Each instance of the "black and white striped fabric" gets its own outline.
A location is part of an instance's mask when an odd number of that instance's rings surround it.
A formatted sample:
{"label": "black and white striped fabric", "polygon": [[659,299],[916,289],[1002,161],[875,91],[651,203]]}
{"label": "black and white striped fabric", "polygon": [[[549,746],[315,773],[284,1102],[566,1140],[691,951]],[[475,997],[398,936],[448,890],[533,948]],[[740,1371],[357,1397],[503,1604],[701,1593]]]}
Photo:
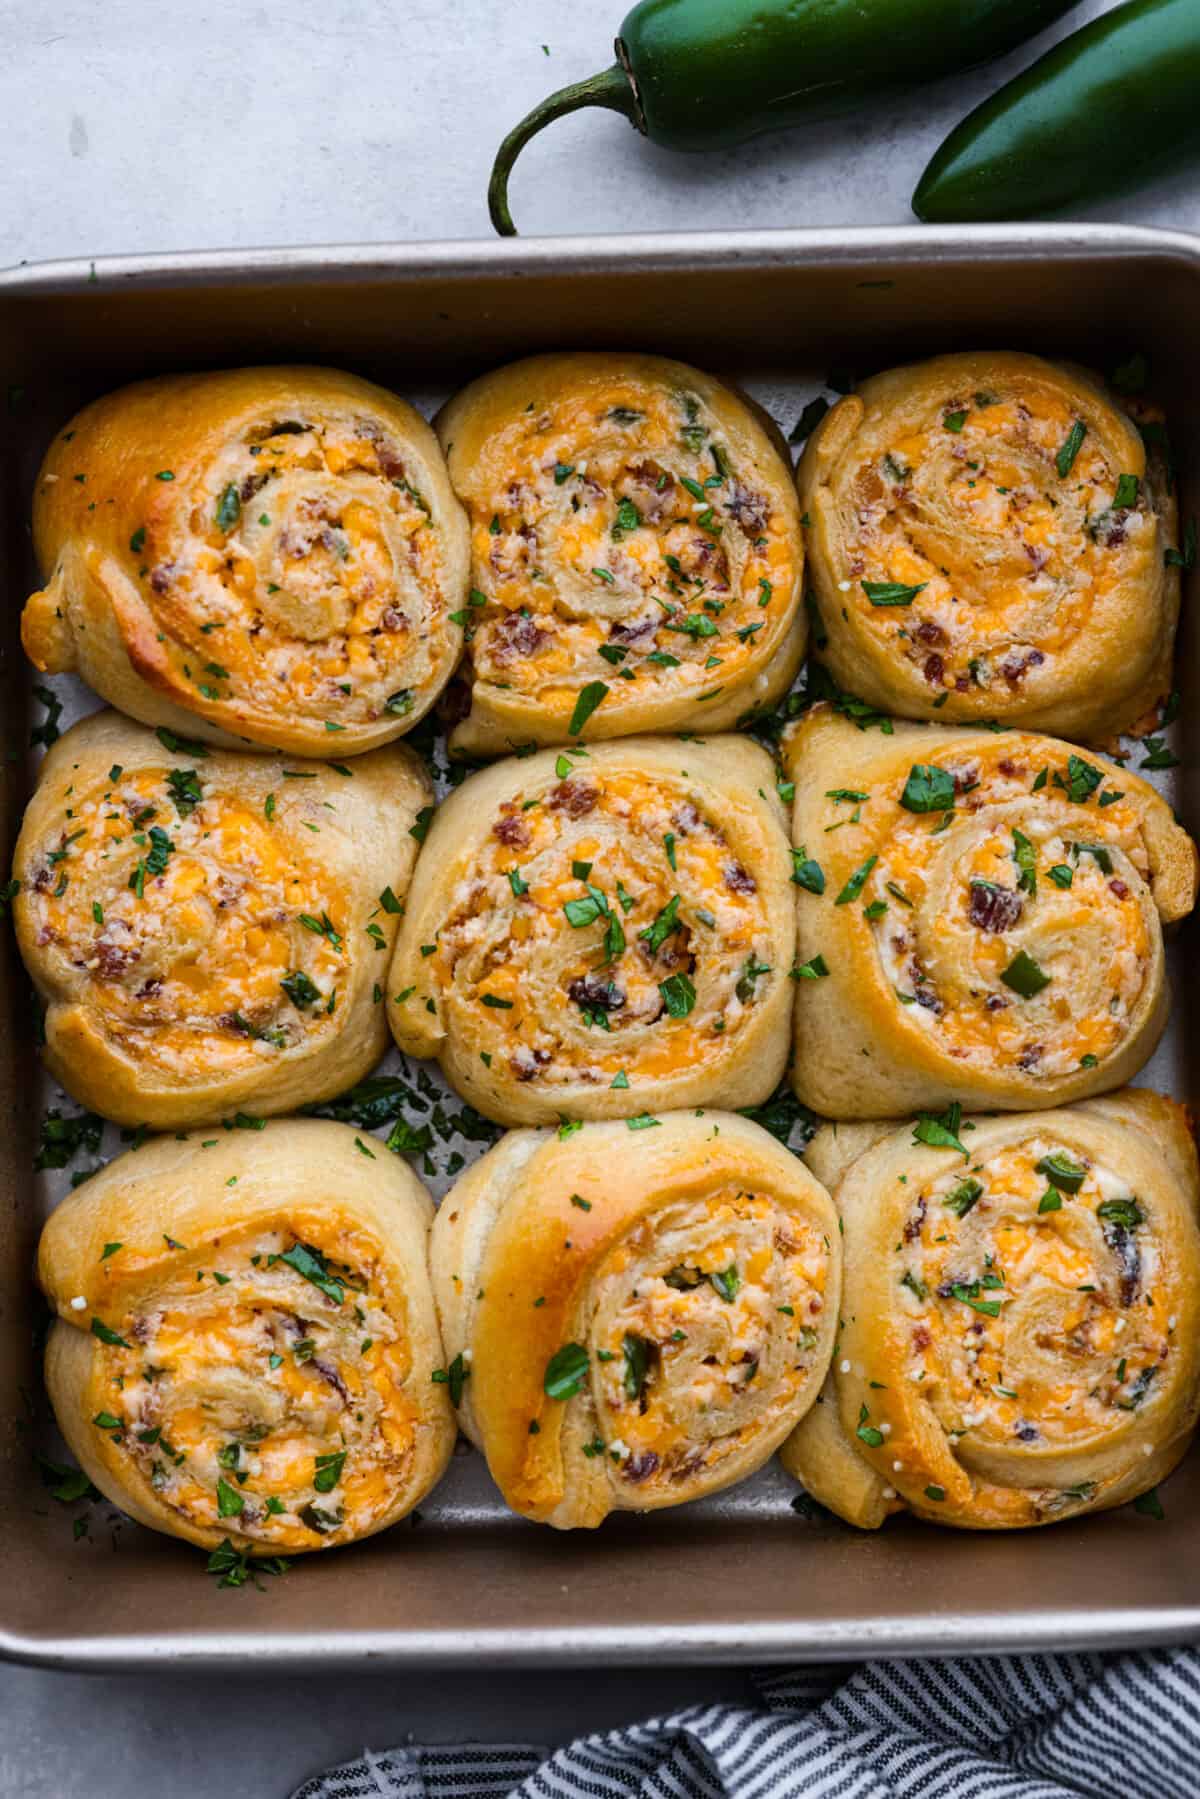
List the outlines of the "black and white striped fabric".
{"label": "black and white striped fabric", "polygon": [[1200,1792],[1200,1650],[1181,1649],[1108,1656],[1089,1654],[869,1664],[855,1669],[806,1668],[760,1675],[763,1706],[700,1705],[618,1730],[582,1738],[553,1752],[517,1745],[442,1745],[373,1752],[306,1782],[293,1799],[582,1799],[921,1799],[1195,1799]]}

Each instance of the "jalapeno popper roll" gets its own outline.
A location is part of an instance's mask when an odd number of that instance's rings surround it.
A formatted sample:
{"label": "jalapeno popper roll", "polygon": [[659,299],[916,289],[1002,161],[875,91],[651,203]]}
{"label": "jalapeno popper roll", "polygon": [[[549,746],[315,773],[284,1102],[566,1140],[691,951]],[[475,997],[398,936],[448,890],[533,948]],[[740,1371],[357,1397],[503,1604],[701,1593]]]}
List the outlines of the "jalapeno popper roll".
{"label": "jalapeno popper roll", "polygon": [[228,1536],[237,1547],[262,1554],[327,1548],[371,1534],[407,1514],[435,1484],[449,1460],[456,1432],[445,1387],[430,1379],[443,1360],[426,1259],[432,1201],[406,1165],[384,1152],[366,1153],[349,1126],[294,1119],[211,1141],[159,1139],[116,1159],[61,1204],[42,1232],[38,1278],[58,1316],[46,1345],[47,1386],[61,1430],[88,1475],[109,1498],[141,1523],[210,1548]]}
{"label": "jalapeno popper roll", "polygon": [[1007,1110],[1048,1106],[1113,1088],[1131,1078],[1153,1052],[1168,1011],[1161,926],[1190,912],[1196,893],[1196,849],[1161,798],[1138,776],[1049,737],[900,724],[891,736],[865,731],[819,705],[788,735],[784,759],[795,781],[794,856],[799,887],[794,1079],[797,1094],[818,1111],[840,1118],[879,1117],[954,1101]]}
{"label": "jalapeno popper roll", "polygon": [[508,760],[466,780],[438,811],[419,862],[390,975],[387,1013],[400,1048],[416,1056],[437,1056],[453,1086],[486,1116],[507,1124],[554,1122],[559,1116],[622,1117],[658,1108],[719,1102],[732,1107],[756,1104],[770,1095],[787,1061],[794,927],[787,843],[771,758],[745,739],[715,738],[701,743],[635,739],[586,751]]}
{"label": "jalapeno popper roll", "polygon": [[34,542],[47,585],[27,603],[21,630],[27,654],[43,671],[77,670],[103,697],[138,719],[228,745],[246,740],[312,756],[345,758],[407,732],[434,703],[460,656],[468,555],[468,532],[433,433],[412,407],[387,391],[342,372],[307,368],[261,368],[151,380],[127,387],[90,405],[53,441],[38,479],[34,504]]}
{"label": "jalapeno popper roll", "polygon": [[1007,1528],[1040,1524],[1120,1504],[1150,1489],[1176,1465],[1188,1445],[1200,1400],[1200,1239],[1196,1219],[1200,1188],[1195,1151],[1181,1107],[1148,1091],[1129,1091],[1037,1115],[957,1121],[937,1137],[909,1124],[823,1127],[809,1148],[809,1163],[834,1189],[844,1229],[845,1278],[834,1367],[822,1397],[786,1444],[781,1459],[819,1501],[861,1528],[877,1528],[891,1511],[907,1509],[929,1520],[969,1528]]}
{"label": "jalapeno popper roll", "polygon": [[410,830],[431,788],[412,752],[393,745],[342,767],[204,749],[105,712],[68,730],[47,756],[16,847],[14,916],[21,954],[46,1004],[45,1059],[54,1076],[89,1107],[124,1124],[171,1128],[213,1119],[247,1106],[259,1113],[279,1112],[336,1094],[368,1072],[388,1042],[383,1000],[388,960],[416,850]]}
{"label": "jalapeno popper roll", "polygon": [[874,377],[837,404],[812,435],[799,470],[799,491],[808,521],[812,580],[828,642],[822,651],[839,683],[885,712],[944,721],[999,719],[1078,738],[1105,740],[1135,724],[1167,691],[1179,601],[1176,504],[1168,471],[1115,399],[1086,374],[1021,354],[951,355]]}
{"label": "jalapeno popper roll", "polygon": [[710,377],[685,365],[656,357],[610,353],[536,356],[479,379],[452,400],[437,421],[455,488],[469,510],[472,550],[468,713],[450,742],[471,754],[496,754],[531,742],[560,743],[586,730],[589,740],[686,727],[720,730],[787,691],[802,658],[805,630],[801,603],[803,544],[786,447],[765,416]]}
{"label": "jalapeno popper roll", "polygon": [[828,1195],[801,1163],[760,1127],[727,1112],[667,1116],[633,1135],[624,1123],[586,1125],[566,1139],[547,1131],[511,1132],[461,1179],[440,1206],[430,1249],[434,1286],[462,1428],[483,1451],[506,1502],[518,1512],[560,1528],[598,1525],[612,1509],[653,1510],[713,1493],[757,1471],[812,1402],[828,1367],[838,1310],[841,1254],[836,1214]]}

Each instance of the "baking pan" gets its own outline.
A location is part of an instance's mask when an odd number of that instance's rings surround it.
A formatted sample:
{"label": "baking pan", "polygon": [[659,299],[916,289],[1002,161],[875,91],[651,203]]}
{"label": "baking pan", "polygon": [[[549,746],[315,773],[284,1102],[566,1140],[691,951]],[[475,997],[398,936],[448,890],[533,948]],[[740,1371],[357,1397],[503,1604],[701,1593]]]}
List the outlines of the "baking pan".
{"label": "baking pan", "polygon": [[[294,1668],[443,1664],[773,1660],[1104,1646],[1184,1640],[1200,1634],[1200,1457],[1194,1454],[1163,1490],[1164,1521],[1122,1510],[1035,1532],[971,1536],[898,1520],[872,1535],[793,1509],[797,1488],[775,1467],[715,1500],[647,1516],[613,1516],[598,1533],[558,1534],[506,1514],[477,1455],[464,1449],[420,1515],[357,1547],[299,1559],[288,1576],[221,1590],[195,1551],[121,1521],[111,1507],[58,1504],[40,1480],[35,1453],[56,1453],[37,1374],[44,1313],[28,1279],[39,1221],[56,1194],[30,1172],[42,1107],[63,1101],[40,1080],[26,983],[8,931],[0,948],[0,1117],[0,1655],[48,1665],[91,1668],[282,1662]],[[740,380],[787,428],[833,368],[867,372],[904,358],[964,347],[1024,348],[1109,367],[1141,347],[1149,351],[1183,471],[1185,517],[1200,505],[1200,239],[1100,226],[700,235],[357,248],[62,263],[0,273],[0,716],[5,754],[0,802],[7,855],[30,783],[30,729],[44,716],[20,657],[16,620],[33,576],[27,523],[33,477],[49,436],[82,401],[140,374],[265,360],[321,360],[356,370],[410,395],[425,410],[479,369],[536,349],[625,346],[677,355]],[[1200,1027],[1189,997],[1198,928],[1172,944],[1175,1024],[1141,1081],[1193,1099]],[[1186,607],[1177,678],[1184,700],[1169,794],[1194,833],[1200,826],[1195,729],[1200,682]],[[63,680],[64,724],[95,701]]]}

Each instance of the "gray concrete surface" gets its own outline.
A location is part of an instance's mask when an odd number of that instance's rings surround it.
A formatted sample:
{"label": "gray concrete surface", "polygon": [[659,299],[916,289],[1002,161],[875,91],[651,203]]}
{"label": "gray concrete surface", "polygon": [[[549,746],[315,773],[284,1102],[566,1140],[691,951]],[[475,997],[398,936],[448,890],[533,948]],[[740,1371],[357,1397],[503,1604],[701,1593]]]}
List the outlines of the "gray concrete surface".
{"label": "gray concrete surface", "polygon": [[[53,257],[196,248],[481,236],[488,230],[483,194],[492,150],[505,129],[545,91],[605,65],[622,7],[581,9],[556,0],[410,0],[406,6],[367,5],[361,0],[56,0],[0,0],[0,265]],[[370,1743],[381,1747],[414,1732],[431,1739],[499,1736],[551,1742],[695,1698],[746,1692],[739,1672],[619,1671],[496,1676],[483,1670],[402,1681],[377,1674],[351,1685],[261,1674],[179,1679],[83,1677],[0,1668],[0,1796],[16,1799],[108,1799],[145,1789],[164,1799],[282,1799],[303,1776]],[[948,125],[1027,59],[1029,54],[847,121],[709,157],[673,157],[644,143],[615,115],[596,112],[565,120],[527,153],[513,187],[514,216],[527,232],[906,222],[912,183]],[[1200,178],[1185,174],[1090,215],[1200,229]],[[1105,12],[1111,0],[1086,0],[1071,22]]]}

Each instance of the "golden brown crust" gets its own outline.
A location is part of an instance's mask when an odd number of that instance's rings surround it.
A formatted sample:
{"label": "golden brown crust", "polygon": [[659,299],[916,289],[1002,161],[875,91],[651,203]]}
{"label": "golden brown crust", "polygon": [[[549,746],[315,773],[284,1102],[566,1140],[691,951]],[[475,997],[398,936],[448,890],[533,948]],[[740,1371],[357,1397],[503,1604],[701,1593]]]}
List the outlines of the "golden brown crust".
{"label": "golden brown crust", "polygon": [[389,978],[388,1018],[401,1049],[418,1056],[436,1055],[455,1089],[486,1115],[507,1124],[553,1122],[560,1116],[616,1117],[715,1100],[733,1108],[758,1103],[771,1093],[786,1065],[794,920],[787,844],[771,758],[744,738],[718,738],[692,742],[631,738],[567,756],[547,752],[498,764],[467,779],[438,810],[421,855]]}
{"label": "golden brown crust", "polygon": [[468,532],[432,430],[411,406],[383,389],[337,370],[278,367],[160,378],[126,387],[87,406],[51,444],[36,485],[34,543],[47,585],[28,600],[21,624],[26,653],[43,672],[77,671],[107,700],[144,722],[231,747],[251,742],[320,758],[345,758],[385,743],[411,729],[436,700],[461,653],[462,629],[452,618],[466,599]]}
{"label": "golden brown crust", "polygon": [[963,1119],[958,1135],[969,1153],[918,1143],[908,1123],[855,1154],[875,1126],[818,1132],[811,1159],[836,1178],[835,1195],[844,1230],[843,1326],[822,1400],[783,1447],[783,1463],[821,1502],[862,1528],[876,1528],[891,1510],[908,1509],[928,1520],[965,1528],[1002,1529],[1040,1524],[1125,1503],[1164,1479],[1186,1450],[1200,1403],[1200,1240],[1196,1157],[1182,1109],[1157,1095],[1128,1090],[1078,1106],[1022,1116]]}
{"label": "golden brown crust", "polygon": [[44,1229],[38,1251],[38,1280],[58,1316],[47,1345],[46,1379],[58,1423],[73,1452],[99,1489],[141,1523],[211,1549],[226,1538],[253,1554],[293,1553],[354,1541],[402,1518],[436,1483],[453,1452],[454,1424],[444,1388],[430,1379],[443,1360],[425,1255],[433,1204],[407,1166],[378,1147],[368,1155],[349,1126],[291,1119],[207,1141],[157,1138],[111,1162],[59,1206]]}
{"label": "golden brown crust", "polygon": [[887,713],[950,723],[994,719],[1093,742],[1132,727],[1168,690],[1181,581],[1164,554],[1177,543],[1178,519],[1173,487],[1162,458],[1148,451],[1123,403],[1082,370],[1011,352],[948,355],[875,376],[837,404],[813,433],[797,473],[801,503],[808,518],[811,576],[828,642],[821,652],[841,685]]}
{"label": "golden brown crust", "polygon": [[14,917],[21,954],[47,1005],[45,1059],[52,1074],[87,1106],[126,1125],[174,1129],[246,1110],[273,1114],[332,1097],[368,1073],[388,1040],[381,992],[417,847],[409,831],[432,789],[413,753],[396,744],[356,759],[344,775],[321,763],[184,746],[169,751],[155,733],[106,711],[68,730],[47,755],[16,846]]}
{"label": "golden brown crust", "polygon": [[757,1470],[812,1401],[828,1364],[838,1310],[840,1247],[832,1203],[801,1163],[758,1126],[726,1112],[665,1116],[657,1126],[632,1133],[625,1123],[586,1125],[566,1139],[547,1131],[512,1132],[470,1170],[441,1204],[431,1244],[432,1271],[447,1352],[465,1371],[460,1422],[486,1455],[493,1476],[513,1509],[560,1528],[598,1525],[611,1509],[656,1509],[714,1492]]}
{"label": "golden brown crust", "polygon": [[588,741],[651,731],[728,728],[749,711],[775,702],[789,687],[804,653],[803,542],[787,451],[755,406],[698,369],[659,357],[607,352],[535,356],[484,376],[451,400],[436,421],[454,485],[471,519],[473,638],[469,656],[470,712],[452,735],[452,747],[468,754],[498,754],[526,744],[565,743],[580,693],[598,683],[608,690],[583,727]]}
{"label": "golden brown crust", "polygon": [[818,956],[827,975],[798,981],[793,1077],[798,1095],[818,1112],[841,1118],[890,1116],[952,1103],[1014,1109],[1052,1105],[1112,1088],[1130,1079],[1151,1055],[1168,1013],[1161,928],[1190,911],[1196,892],[1196,849],[1161,798],[1138,776],[1061,742],[1024,733],[897,723],[891,735],[859,728],[821,704],[789,732],[783,754],[796,788],[792,838],[800,861],[817,861],[824,890],[798,893],[797,963],[810,968]]}

